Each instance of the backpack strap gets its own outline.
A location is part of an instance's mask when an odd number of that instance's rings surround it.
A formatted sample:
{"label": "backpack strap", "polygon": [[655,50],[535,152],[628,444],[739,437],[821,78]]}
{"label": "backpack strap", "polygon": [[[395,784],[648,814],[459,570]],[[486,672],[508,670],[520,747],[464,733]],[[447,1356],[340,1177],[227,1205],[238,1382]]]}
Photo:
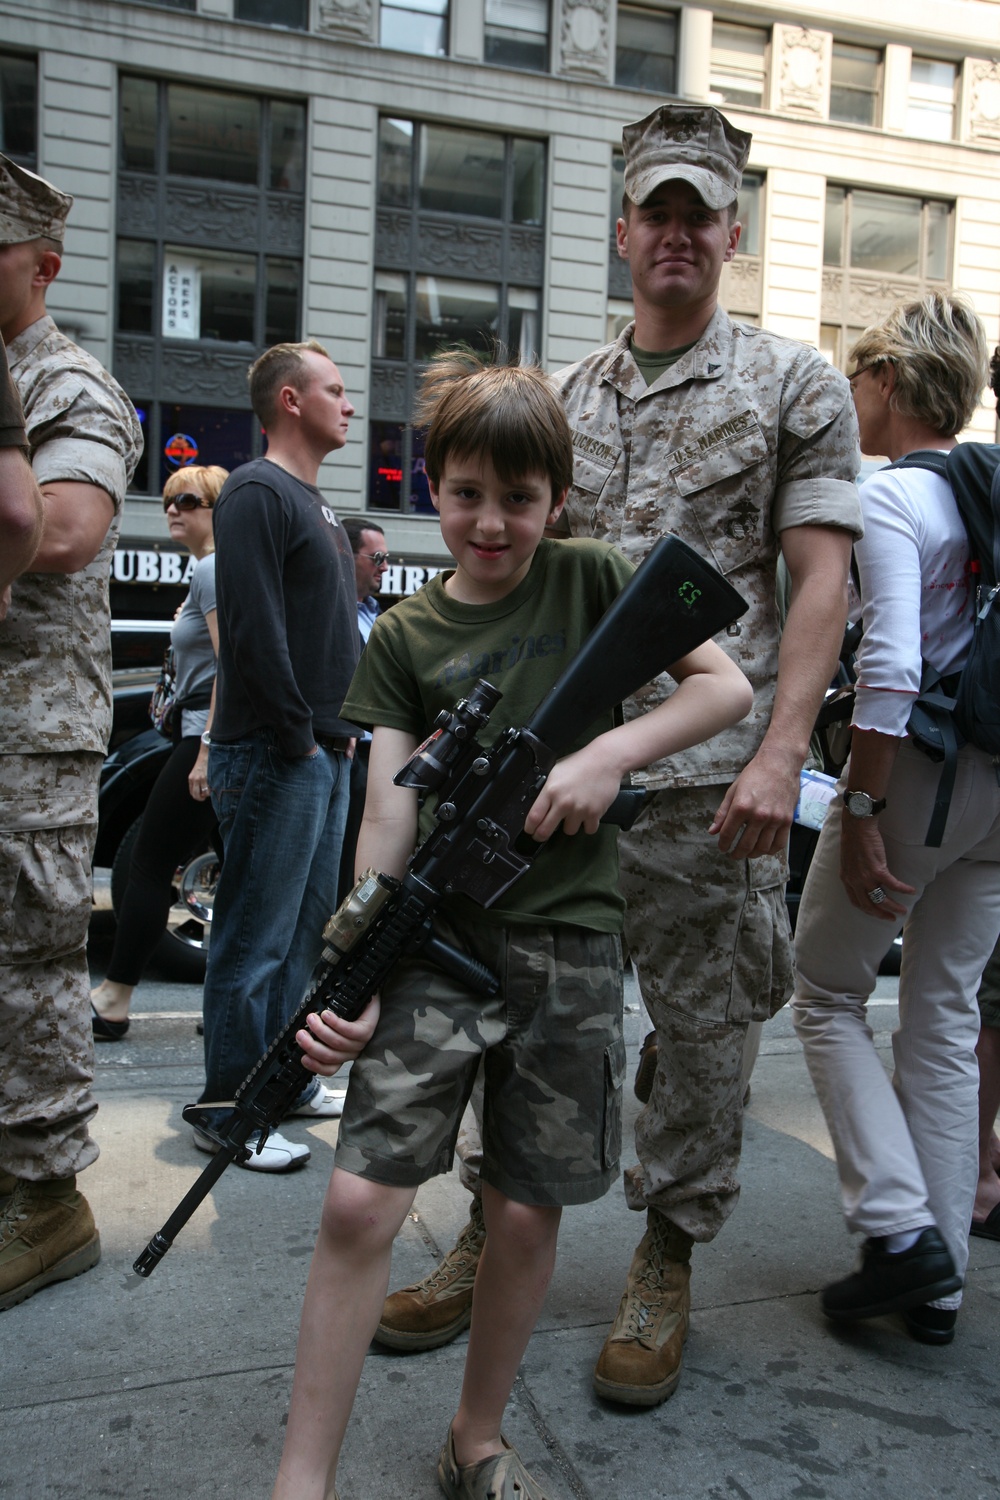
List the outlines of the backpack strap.
{"label": "backpack strap", "polygon": [[885,466],[886,469],[913,468],[920,468],[930,470],[947,479],[947,452],[935,450],[914,450]]}

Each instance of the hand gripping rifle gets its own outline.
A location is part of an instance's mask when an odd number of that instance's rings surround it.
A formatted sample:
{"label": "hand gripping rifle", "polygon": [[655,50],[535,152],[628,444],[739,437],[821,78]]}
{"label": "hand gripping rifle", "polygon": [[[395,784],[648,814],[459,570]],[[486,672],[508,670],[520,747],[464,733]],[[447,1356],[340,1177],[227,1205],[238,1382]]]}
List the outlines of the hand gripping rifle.
{"label": "hand gripping rifle", "polygon": [[[263,1139],[286,1115],[311,1078],[295,1038],[310,1013],[329,1009],[350,1021],[358,1017],[400,957],[420,949],[443,969],[483,994],[495,993],[499,982],[484,966],[434,936],[430,916],[448,894],[461,893],[487,909],[511,887],[543,847],[524,835],[524,820],[557,759],[568,752],[597,718],[745,612],[748,604],[711,566],[679,539],[669,535],[658,542],[523,728],[506,728],[488,750],[477,739],[502,693],[480,679],[467,698],[439,715],[433,733],[394,778],[395,783],[437,796],[436,825],[411,858],[402,880],[368,870],[326,925],[321,957],[305,1000],[236,1093],[231,1124],[214,1134],[221,1148],[134,1264],[134,1271],[147,1278],[231,1161],[248,1159],[247,1139],[257,1130]],[[629,827],[643,793],[624,791],[603,818]],[[202,1103],[185,1108],[184,1119],[208,1130]]]}

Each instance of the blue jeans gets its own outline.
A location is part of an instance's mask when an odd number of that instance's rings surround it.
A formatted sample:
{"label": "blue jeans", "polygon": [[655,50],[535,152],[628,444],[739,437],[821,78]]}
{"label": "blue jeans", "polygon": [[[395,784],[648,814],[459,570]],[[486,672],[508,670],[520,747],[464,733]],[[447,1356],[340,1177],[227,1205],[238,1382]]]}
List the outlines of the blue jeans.
{"label": "blue jeans", "polygon": [[206,1074],[203,1102],[229,1099],[300,1004],[321,951],[323,926],[336,907],[339,865],[349,799],[350,765],[345,754],[320,748],[315,755],[288,760],[276,749],[272,732],[262,729],[240,742],[210,746],[209,783],[226,853],[215,900],[203,1002]]}

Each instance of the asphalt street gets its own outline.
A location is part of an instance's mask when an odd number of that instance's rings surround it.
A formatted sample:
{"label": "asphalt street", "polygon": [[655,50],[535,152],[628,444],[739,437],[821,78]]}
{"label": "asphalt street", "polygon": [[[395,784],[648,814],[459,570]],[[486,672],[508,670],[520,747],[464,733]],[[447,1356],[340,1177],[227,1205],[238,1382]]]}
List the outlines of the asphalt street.
{"label": "asphalt street", "polygon": [[[553,1499],[712,1500],[932,1500],[993,1500],[1000,1494],[999,1423],[1000,1246],[975,1239],[958,1338],[944,1350],[913,1343],[897,1318],[837,1329],[820,1315],[817,1290],[850,1268],[855,1250],[840,1218],[830,1144],[786,1013],[766,1027],[747,1115],[741,1205],[715,1243],[695,1250],[692,1325],[681,1386],[669,1403],[648,1412],[611,1407],[592,1394],[590,1371],[614,1312],[642,1220],[625,1210],[619,1190],[564,1216],[560,1257],[549,1296],[510,1403],[507,1433]],[[131,1263],[205,1165],[179,1115],[201,1083],[200,989],[151,972],[137,992],[129,1038],[98,1049],[98,1161],[81,1179],[102,1231],[103,1259],[96,1269],[5,1313],[0,1324],[0,1405],[3,1436],[0,1494],[13,1500],[176,1500],[267,1500],[281,1448],[301,1297],[337,1129],[336,1122],[285,1127],[314,1153],[306,1170],[278,1178],[229,1169],[148,1282],[131,1275]],[[414,1357],[372,1352],[366,1366],[337,1482],[342,1500],[430,1500],[438,1494],[434,1463],[459,1391],[465,1337],[449,1348]],[[449,1246],[465,1218],[466,1198],[453,1173],[426,1186],[396,1246],[393,1285],[421,1277]],[[896,1018],[894,981],[883,980],[871,1014],[885,1060]],[[95,979],[107,961],[113,917],[100,911],[92,924],[91,960]],[[632,1073],[645,1025],[634,988],[628,992],[627,1033]],[[627,1156],[636,1105],[628,1093]]]}

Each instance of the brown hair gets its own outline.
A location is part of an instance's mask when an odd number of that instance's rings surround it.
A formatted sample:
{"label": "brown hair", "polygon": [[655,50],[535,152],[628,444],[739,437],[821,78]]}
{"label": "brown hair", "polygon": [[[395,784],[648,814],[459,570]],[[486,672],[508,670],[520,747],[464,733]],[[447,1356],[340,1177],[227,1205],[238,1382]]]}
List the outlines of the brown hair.
{"label": "brown hair", "polygon": [[167,500],[190,489],[192,480],[196,482],[202,496],[212,508],[228,476],[229,471],[218,465],[203,466],[195,465],[187,465],[172,473],[167,479],[163,487],[163,499]]}
{"label": "brown hair", "polygon": [[273,422],[278,394],[283,386],[289,385],[300,391],[307,389],[312,377],[303,357],[308,351],[330,359],[328,352],[318,341],[312,339],[296,343],[280,343],[266,350],[250,367],[248,373],[249,392],[253,411],[265,429]]}
{"label": "brown hair", "polygon": [[538,365],[485,364],[472,350],[450,350],[436,356],[421,383],[414,425],[428,427],[424,453],[426,472],[436,487],[448,459],[486,455],[503,484],[517,483],[529,474],[544,473],[551,481],[553,505],[573,481],[573,449],[569,427],[558,394],[546,373]]}
{"label": "brown hair", "polygon": [[890,406],[902,415],[921,421],[942,436],[952,437],[967,425],[979,403],[988,375],[988,349],[982,324],[969,302],[953,294],[931,293],[918,300],[895,307],[883,322],[866,329],[850,352],[850,358],[859,369],[891,363],[897,373]]}

